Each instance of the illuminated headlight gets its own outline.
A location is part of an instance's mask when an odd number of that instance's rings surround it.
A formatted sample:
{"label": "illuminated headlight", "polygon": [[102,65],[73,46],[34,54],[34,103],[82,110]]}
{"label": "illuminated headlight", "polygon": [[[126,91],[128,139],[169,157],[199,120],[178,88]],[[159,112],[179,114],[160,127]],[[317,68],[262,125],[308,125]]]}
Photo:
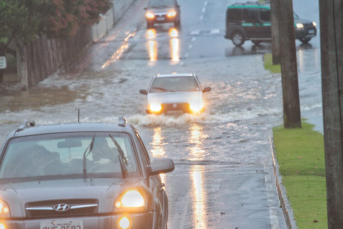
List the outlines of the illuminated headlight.
{"label": "illuminated headlight", "polygon": [[129,218],[124,216],[124,217],[121,218],[118,223],[119,223],[119,225],[121,229],[125,229],[129,228],[131,223],[130,222]]}
{"label": "illuminated headlight", "polygon": [[313,21],[313,26],[317,27],[316,26],[318,25],[314,22]]}
{"label": "illuminated headlight", "polygon": [[144,211],[145,209],[145,203],[144,199],[142,195],[138,190],[134,189],[124,193],[124,194],[117,198],[114,205],[114,211],[116,212],[120,212],[125,211],[123,212],[132,211]]}
{"label": "illuminated headlight", "polygon": [[190,110],[191,108],[192,112],[196,113],[201,111],[203,108],[203,104],[201,103],[191,103],[190,106]]}
{"label": "illuminated headlight", "polygon": [[160,112],[162,108],[161,104],[155,103],[151,103],[150,106],[150,110],[153,112]]}
{"label": "illuminated headlight", "polygon": [[297,23],[296,26],[299,30],[300,29],[304,28],[304,25],[301,23]]}
{"label": "illuminated headlight", "polygon": [[1,200],[0,201],[0,218],[9,218],[10,216],[10,210],[8,204]]}
{"label": "illuminated headlight", "polygon": [[174,11],[172,11],[168,13],[167,16],[170,17],[175,17],[176,16],[176,12]]}
{"label": "illuminated headlight", "polygon": [[155,15],[149,12],[147,13],[146,14],[146,18],[152,19],[156,16]]}

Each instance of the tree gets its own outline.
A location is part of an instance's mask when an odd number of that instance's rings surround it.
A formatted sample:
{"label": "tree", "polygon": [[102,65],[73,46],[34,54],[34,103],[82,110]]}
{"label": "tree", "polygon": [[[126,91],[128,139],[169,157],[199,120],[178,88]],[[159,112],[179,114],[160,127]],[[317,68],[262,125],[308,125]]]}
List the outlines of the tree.
{"label": "tree", "polygon": [[14,53],[9,48],[9,44],[14,43],[19,55],[21,74],[24,81],[27,75],[25,55],[26,56],[25,44],[31,41],[39,35],[47,35],[49,38],[60,37],[64,38],[75,35],[80,26],[95,24],[100,18],[99,14],[107,12],[111,6],[110,0],[0,0],[0,53]]}

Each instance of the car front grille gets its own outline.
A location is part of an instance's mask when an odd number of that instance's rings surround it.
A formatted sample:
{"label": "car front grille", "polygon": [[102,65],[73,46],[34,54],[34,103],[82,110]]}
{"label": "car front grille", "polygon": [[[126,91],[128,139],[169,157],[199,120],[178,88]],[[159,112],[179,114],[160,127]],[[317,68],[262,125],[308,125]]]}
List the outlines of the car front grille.
{"label": "car front grille", "polygon": [[[98,213],[98,201],[94,199],[69,199],[65,200],[55,200],[36,202],[31,202],[26,204],[26,216],[29,218],[40,218],[65,217],[82,216],[93,215]],[[63,206],[59,211],[54,209],[59,205]],[[66,204],[68,209],[64,211],[62,209]]]}
{"label": "car front grille", "polygon": [[162,111],[176,111],[181,110],[185,112],[189,112],[190,110],[189,104],[187,103],[174,103],[170,104],[162,104]]}

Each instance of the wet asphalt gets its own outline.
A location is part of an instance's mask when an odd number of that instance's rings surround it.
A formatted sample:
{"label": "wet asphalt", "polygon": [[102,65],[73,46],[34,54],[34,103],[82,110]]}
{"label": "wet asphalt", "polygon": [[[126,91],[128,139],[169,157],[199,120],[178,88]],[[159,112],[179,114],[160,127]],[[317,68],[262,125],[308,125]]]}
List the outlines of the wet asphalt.
{"label": "wet asphalt", "polygon": [[[147,0],[136,1],[124,17],[108,35],[93,45],[80,64],[70,73],[51,76],[29,92],[11,93],[4,95],[0,107],[0,141],[23,120],[32,118],[39,124],[63,123],[77,121],[77,109],[81,109],[81,122],[116,122],[119,115],[123,115],[138,129],[152,157],[173,159],[176,165],[175,171],[162,176],[169,199],[169,216],[168,229],[189,228],[286,228],[278,200],[272,168],[271,147],[271,127],[282,124],[282,106],[281,79],[279,74],[272,74],[263,68],[263,54],[270,51],[270,44],[266,43],[256,46],[248,41],[240,48],[235,47],[230,40],[224,40],[225,10],[227,6],[238,1],[228,0],[223,1],[209,0],[178,0],[181,7],[181,29],[175,31],[172,24],[159,26],[152,30],[147,31],[144,19],[144,8],[147,4]],[[201,115],[164,116],[145,115],[145,96],[139,94],[139,89],[147,89],[151,78],[155,73],[192,72],[197,74],[203,86],[211,87],[212,91],[205,94],[206,102],[206,111]],[[316,129],[321,130],[321,101],[319,36],[306,45],[296,42],[297,49],[302,116],[316,125]],[[294,0],[294,10],[301,17],[315,21],[319,24],[318,3],[308,0]]]}

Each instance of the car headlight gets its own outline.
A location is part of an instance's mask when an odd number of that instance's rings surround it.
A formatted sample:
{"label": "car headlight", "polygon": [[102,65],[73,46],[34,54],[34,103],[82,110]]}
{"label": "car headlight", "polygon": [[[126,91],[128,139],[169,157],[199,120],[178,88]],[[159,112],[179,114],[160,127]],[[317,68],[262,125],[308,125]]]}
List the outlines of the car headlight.
{"label": "car headlight", "polygon": [[196,113],[201,111],[203,108],[203,104],[201,103],[191,103],[190,106],[190,110],[191,108],[192,112]]}
{"label": "car headlight", "polygon": [[125,211],[123,212],[132,211],[143,211],[146,209],[145,205],[145,201],[142,195],[138,190],[134,189],[126,192],[122,195],[117,198],[114,205],[114,211],[116,212],[120,212]]}
{"label": "car headlight", "polygon": [[297,23],[296,26],[299,30],[300,29],[304,28],[304,25],[301,23]]}
{"label": "car headlight", "polygon": [[155,103],[151,103],[150,106],[150,110],[153,112],[160,112],[162,108],[161,104]]}
{"label": "car headlight", "polygon": [[316,26],[318,25],[314,22],[313,21],[313,26],[317,27]]}
{"label": "car headlight", "polygon": [[168,13],[167,16],[170,17],[175,17],[176,16],[176,12],[174,11],[172,11]]}
{"label": "car headlight", "polygon": [[10,210],[8,204],[1,200],[0,201],[0,218],[9,218],[10,216]]}
{"label": "car headlight", "polygon": [[147,12],[146,15],[147,18],[152,19],[156,16],[155,15],[149,12]]}

